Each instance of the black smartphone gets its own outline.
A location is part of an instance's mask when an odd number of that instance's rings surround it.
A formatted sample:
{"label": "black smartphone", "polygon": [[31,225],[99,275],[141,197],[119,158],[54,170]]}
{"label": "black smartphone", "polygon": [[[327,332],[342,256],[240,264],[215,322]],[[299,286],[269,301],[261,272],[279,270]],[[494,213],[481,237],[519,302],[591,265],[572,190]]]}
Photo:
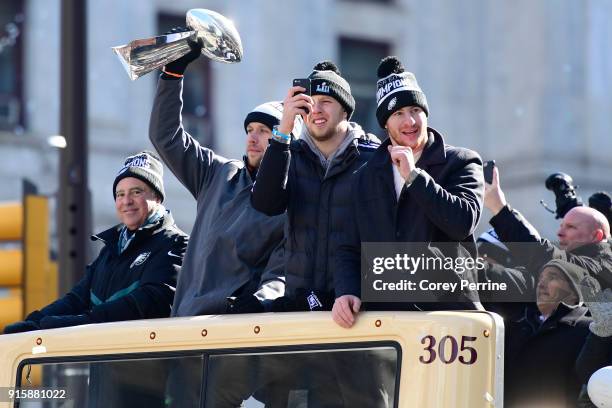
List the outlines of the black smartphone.
{"label": "black smartphone", "polygon": [[293,86],[299,86],[306,89],[304,90],[306,91],[297,93],[295,94],[302,93],[303,93],[307,95],[311,95],[311,80],[308,78],[298,78],[293,80]]}
{"label": "black smartphone", "polygon": [[490,160],[486,162],[485,162],[483,166],[485,183],[492,184],[493,178],[493,169],[495,166],[495,160]]}
{"label": "black smartphone", "polygon": [[[296,78],[298,79],[293,79],[293,86],[299,86],[306,89],[305,90],[304,92],[295,92],[294,96],[298,94],[303,93],[307,95],[311,95],[311,82],[310,78]],[[306,114],[309,114],[309,110],[306,108],[299,108],[303,110],[304,110]]]}

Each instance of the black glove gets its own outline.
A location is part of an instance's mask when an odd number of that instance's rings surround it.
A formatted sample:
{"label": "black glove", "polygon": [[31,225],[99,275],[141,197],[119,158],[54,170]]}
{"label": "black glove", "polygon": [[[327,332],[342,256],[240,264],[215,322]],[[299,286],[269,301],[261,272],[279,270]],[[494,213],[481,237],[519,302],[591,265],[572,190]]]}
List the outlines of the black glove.
{"label": "black glove", "polygon": [[4,334],[10,334],[31,331],[36,330],[40,330],[39,324],[33,321],[25,320],[26,321],[21,321],[8,325],[4,329]]}
{"label": "black glove", "polygon": [[40,322],[40,329],[48,329],[64,327],[81,325],[88,324],[93,322],[90,316],[85,314],[81,314],[79,315],[73,315],[51,316],[47,316],[42,318]]}
{"label": "black glove", "polygon": [[[189,53],[181,57],[180,58],[165,65],[164,70],[171,73],[179,75],[183,75],[188,65],[195,60],[201,55],[201,51],[202,47],[197,43],[193,41],[188,41],[191,50]],[[191,31],[185,27],[174,27],[169,31],[165,33],[165,35],[189,31]],[[161,75],[165,79],[176,79],[178,78],[165,73]]]}
{"label": "black glove", "polygon": [[264,307],[257,297],[253,295],[242,295],[244,296],[232,297],[228,298],[226,313],[230,314],[253,313],[260,313],[264,312]]}
{"label": "black glove", "polygon": [[36,310],[32,312],[24,319],[27,321],[33,322],[37,324],[39,324],[41,319],[45,317],[47,315],[43,313],[42,313],[38,310]]}
{"label": "black glove", "polygon": [[243,313],[264,313],[264,307],[256,296],[252,295],[247,295],[245,296],[231,297],[227,298],[227,304],[226,313],[232,314]]}
{"label": "black glove", "polygon": [[285,296],[274,299],[271,305],[271,312],[284,312],[295,311],[295,301],[288,297]]}

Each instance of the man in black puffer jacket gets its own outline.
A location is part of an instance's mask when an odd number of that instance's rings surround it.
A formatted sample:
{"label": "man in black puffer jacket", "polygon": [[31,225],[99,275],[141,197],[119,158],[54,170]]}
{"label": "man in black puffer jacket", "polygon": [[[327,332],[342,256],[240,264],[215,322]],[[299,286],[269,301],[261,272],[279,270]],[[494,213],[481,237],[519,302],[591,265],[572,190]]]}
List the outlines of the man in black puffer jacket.
{"label": "man in black puffer jacket", "polygon": [[[286,292],[284,297],[278,299],[273,307],[274,311],[299,310],[331,310],[334,297],[333,277],[338,246],[341,240],[343,220],[347,215],[351,203],[350,190],[352,173],[368,160],[380,141],[375,136],[366,134],[358,124],[349,121],[355,106],[349,85],[332,62],[326,61],[316,65],[309,77],[311,84],[311,95],[304,94],[305,88],[291,87],[285,99],[283,115],[279,126],[274,129],[271,141],[262,161],[252,193],[251,201],[254,208],[270,216],[281,214],[287,210],[288,222],[286,229],[287,242],[285,247],[286,273]],[[299,139],[291,142],[290,134],[296,115],[303,115],[305,124]]]}

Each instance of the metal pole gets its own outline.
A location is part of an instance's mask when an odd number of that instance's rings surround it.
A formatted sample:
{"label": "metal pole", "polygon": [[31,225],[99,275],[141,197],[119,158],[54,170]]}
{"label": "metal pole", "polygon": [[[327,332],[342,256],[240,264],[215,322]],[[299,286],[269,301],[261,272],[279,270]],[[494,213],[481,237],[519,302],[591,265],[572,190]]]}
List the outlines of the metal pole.
{"label": "metal pole", "polygon": [[87,49],[86,0],[61,0],[61,96],[60,131],[66,140],[67,146],[61,150],[58,211],[59,267],[60,294],[68,291],[83,274],[86,266],[86,244],[88,240],[89,212],[87,160],[88,150],[87,133]]}
{"label": "metal pole", "polygon": [[[86,264],[89,207],[87,159],[88,155],[87,130],[87,49],[86,0],[61,0],[61,96],[60,131],[66,140],[66,148],[60,150],[60,169],[58,213],[59,261],[59,281],[60,295],[69,291],[84,273]],[[59,383],[74,391],[72,396],[75,406],[86,406],[87,377],[69,375],[71,366],[66,366]],[[80,368],[81,364],[73,367]]]}

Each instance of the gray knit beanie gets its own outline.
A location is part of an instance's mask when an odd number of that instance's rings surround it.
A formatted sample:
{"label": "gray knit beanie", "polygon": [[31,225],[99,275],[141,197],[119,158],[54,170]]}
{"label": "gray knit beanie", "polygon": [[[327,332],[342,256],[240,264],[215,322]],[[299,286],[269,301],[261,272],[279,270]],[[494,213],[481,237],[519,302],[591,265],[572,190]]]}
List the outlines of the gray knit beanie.
{"label": "gray knit beanie", "polygon": [[163,166],[159,158],[153,153],[149,151],[144,151],[126,158],[123,166],[118,173],[113,184],[113,198],[116,199],[116,186],[123,178],[132,177],[139,179],[148,184],[153,190],[154,188],[162,203],[165,195],[163,181]]}

